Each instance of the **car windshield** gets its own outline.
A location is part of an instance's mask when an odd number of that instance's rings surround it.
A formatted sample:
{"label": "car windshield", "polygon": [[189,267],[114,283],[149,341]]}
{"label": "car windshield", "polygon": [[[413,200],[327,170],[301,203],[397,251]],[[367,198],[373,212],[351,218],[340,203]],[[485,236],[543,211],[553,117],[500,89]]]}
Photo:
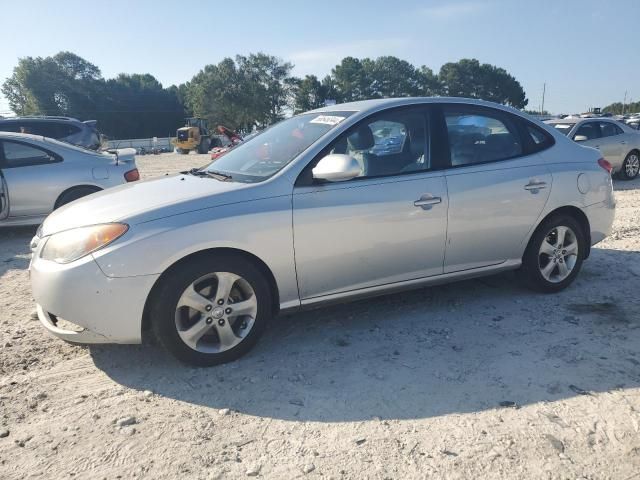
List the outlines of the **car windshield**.
{"label": "car windshield", "polygon": [[328,112],[326,113],[304,114],[293,117],[280,122],[245,142],[238,145],[210,164],[205,170],[209,172],[215,172],[230,176],[234,181],[247,182],[260,182],[272,176],[288,164],[321,137],[347,118],[352,112]]}
{"label": "car windshield", "polygon": [[552,126],[559,131],[565,135],[567,135],[574,126],[576,124],[572,123],[553,123]]}

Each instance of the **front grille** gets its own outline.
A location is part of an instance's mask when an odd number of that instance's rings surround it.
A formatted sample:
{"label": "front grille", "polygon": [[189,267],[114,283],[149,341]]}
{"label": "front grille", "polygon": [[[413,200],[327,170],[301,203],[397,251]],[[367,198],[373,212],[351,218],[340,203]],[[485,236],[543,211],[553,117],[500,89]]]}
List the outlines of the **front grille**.
{"label": "front grille", "polygon": [[189,136],[188,133],[188,131],[181,131],[177,132],[178,141],[187,141]]}

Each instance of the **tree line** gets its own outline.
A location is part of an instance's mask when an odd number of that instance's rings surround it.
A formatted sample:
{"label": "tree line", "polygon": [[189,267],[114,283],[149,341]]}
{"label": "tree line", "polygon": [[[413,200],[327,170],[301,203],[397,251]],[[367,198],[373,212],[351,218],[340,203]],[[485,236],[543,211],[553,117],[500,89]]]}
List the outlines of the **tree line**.
{"label": "tree line", "polygon": [[223,59],[220,63],[207,65],[186,83],[166,88],[151,74],[122,74],[106,80],[97,66],[70,52],[62,52],[50,57],[26,57],[20,59],[11,76],[3,84],[1,89],[16,115],[57,115],[96,120],[102,132],[113,138],[129,138],[171,135],[187,115],[206,118],[211,126],[220,124],[245,132],[267,126],[289,115],[320,107],[328,101],[343,102],[377,98],[438,95],[477,98],[522,108],[528,103],[524,90],[518,81],[504,69],[471,58],[444,64],[437,74],[425,66],[417,67],[406,61],[392,56],[385,56],[374,59],[346,57],[322,79],[314,75],[298,78],[292,75],[293,64],[264,53],[258,53]]}
{"label": "tree line", "polygon": [[634,113],[640,112],[640,101],[623,104],[622,102],[616,102],[603,108],[602,111],[607,113],[611,113],[615,115]]}

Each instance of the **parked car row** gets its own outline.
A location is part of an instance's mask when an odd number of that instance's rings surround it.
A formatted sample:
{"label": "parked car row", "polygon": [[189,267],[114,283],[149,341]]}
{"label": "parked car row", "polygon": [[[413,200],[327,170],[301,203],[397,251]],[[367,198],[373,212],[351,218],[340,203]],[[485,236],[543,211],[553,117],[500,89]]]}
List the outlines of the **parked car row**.
{"label": "parked car row", "polygon": [[[598,119],[589,137],[577,122],[565,127],[541,123],[509,107],[467,99],[409,98],[364,101],[327,107],[286,119],[231,149],[204,168],[114,188],[67,205],[48,216],[33,239],[30,275],[39,318],[45,329],[66,340],[83,343],[140,343],[144,328],[151,328],[162,345],[179,359],[197,365],[212,365],[236,359],[251,349],[276,313],[516,269],[527,286],[543,292],[558,292],[573,283],[592,246],[610,234],[615,208],[611,178],[612,164],[602,156],[607,154],[615,162],[629,153],[584,147],[588,141],[605,138],[611,126]],[[55,141],[32,138],[60,156],[66,154]],[[118,168],[117,158],[108,157],[109,168]],[[618,168],[625,172],[630,162],[622,161]]]}
{"label": "parked car row", "polygon": [[640,134],[627,125],[608,118],[590,118],[568,117],[563,119],[549,120],[545,122],[574,141],[600,150],[604,158],[612,165],[614,174],[618,174],[623,178],[629,180],[637,177],[640,170]]}

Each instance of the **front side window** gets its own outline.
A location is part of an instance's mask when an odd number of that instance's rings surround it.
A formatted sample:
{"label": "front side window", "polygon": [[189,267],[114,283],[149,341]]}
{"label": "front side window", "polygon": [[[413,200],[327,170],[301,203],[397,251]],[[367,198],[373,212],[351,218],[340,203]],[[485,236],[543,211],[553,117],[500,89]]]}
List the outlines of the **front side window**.
{"label": "front side window", "polygon": [[38,148],[26,144],[8,141],[3,141],[2,144],[4,152],[4,168],[13,168],[34,165],[38,165],[52,163],[58,161],[58,159],[47,152]]}
{"label": "front side window", "polygon": [[304,114],[287,119],[271,127],[248,141],[238,145],[206,167],[205,171],[221,173],[231,177],[233,181],[248,182],[260,182],[270,177],[286,166],[321,137],[345,120],[353,112],[325,112],[327,113]]}
{"label": "front side window", "polygon": [[588,122],[579,126],[579,127],[575,134],[574,138],[580,136],[586,137],[586,140],[590,140],[600,138],[600,131],[596,122]]}
{"label": "front side window", "polygon": [[522,154],[523,150],[515,124],[508,119],[506,115],[487,113],[476,113],[470,110],[453,108],[445,108],[445,118],[448,134],[452,166],[472,165],[512,158]]}
{"label": "front side window", "polygon": [[408,111],[404,110],[383,113],[364,121],[341,136],[327,153],[346,154],[355,158],[361,166],[361,177],[374,177],[394,175],[424,170],[430,168],[427,145],[426,122],[424,114],[418,110]]}

